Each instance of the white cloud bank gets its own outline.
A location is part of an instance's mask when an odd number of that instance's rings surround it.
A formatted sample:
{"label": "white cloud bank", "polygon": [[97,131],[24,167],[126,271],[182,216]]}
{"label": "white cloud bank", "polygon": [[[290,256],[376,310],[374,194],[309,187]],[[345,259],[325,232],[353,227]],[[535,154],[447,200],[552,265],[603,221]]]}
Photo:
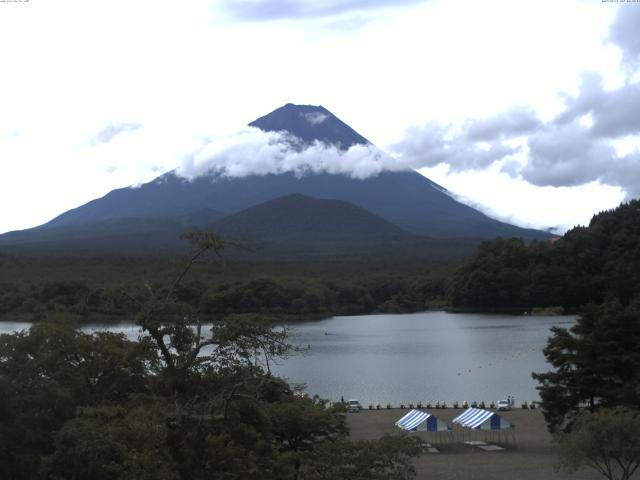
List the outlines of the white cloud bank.
{"label": "white cloud bank", "polygon": [[[0,154],[3,170],[0,180],[1,231],[35,226],[114,189],[147,181],[179,166],[185,175],[194,175],[216,164],[234,175],[245,174],[248,167],[230,159],[230,150],[245,151],[236,142],[259,134],[222,135],[287,102],[324,104],[380,147],[399,143],[408,125],[423,125],[431,119],[436,130],[416,127],[406,135],[404,149],[387,149],[393,157],[359,146],[345,154],[319,145],[301,152],[256,139],[249,142],[253,153],[241,160],[259,171],[335,171],[362,177],[383,170],[434,165],[444,176],[429,175],[433,180],[482,204],[478,185],[492,193],[501,191],[502,183],[491,184],[490,172],[510,180],[522,198],[504,195],[502,205],[541,205],[549,188],[567,190],[566,199],[583,186],[565,187],[555,185],[586,183],[594,199],[603,199],[592,211],[613,206],[611,198],[591,188],[602,181],[630,189],[639,184],[635,138],[629,130],[639,125],[637,75],[640,39],[638,4],[542,0],[534,2],[486,1],[351,0],[322,2],[281,0],[158,2],[152,0],[100,2],[66,0],[3,5],[0,21],[0,39],[6,47],[0,54],[6,74],[0,94]],[[579,151],[564,164],[552,153],[572,147],[548,130],[561,110],[572,114],[557,131],[574,135],[590,162],[583,163]],[[579,88],[580,72],[597,71],[605,82]],[[219,135],[224,147],[199,140],[211,134]],[[563,223],[579,221],[569,211]],[[531,220],[523,215],[516,219],[519,224]],[[622,64],[629,76],[618,74]],[[598,159],[604,152],[615,157]],[[464,184],[460,178],[479,180]]]}
{"label": "white cloud bank", "polygon": [[539,187],[572,187],[597,182],[624,190],[627,199],[640,197],[640,83],[626,83],[620,88],[604,90],[600,74],[588,73],[583,76],[583,81],[577,96],[565,95],[566,108],[555,118],[547,122],[538,119],[533,112],[518,107],[489,118],[468,120],[460,125],[443,125],[431,122],[423,126],[408,129],[404,139],[390,147],[390,151],[405,165],[420,167],[433,167],[444,163],[451,173],[485,169],[498,165],[502,171],[517,179]]}
{"label": "white cloud bank", "polygon": [[186,156],[176,171],[179,176],[190,179],[209,174],[214,174],[232,177],[245,177],[249,175],[262,175],[292,172],[299,176],[316,173],[342,174],[355,178],[362,179],[377,175],[386,170],[396,171],[409,169],[411,167],[388,155],[378,148],[370,144],[365,145],[357,144],[346,150],[317,141],[309,145],[302,144],[299,139],[284,132],[265,132],[257,128],[247,127],[227,136],[208,138],[202,145]]}

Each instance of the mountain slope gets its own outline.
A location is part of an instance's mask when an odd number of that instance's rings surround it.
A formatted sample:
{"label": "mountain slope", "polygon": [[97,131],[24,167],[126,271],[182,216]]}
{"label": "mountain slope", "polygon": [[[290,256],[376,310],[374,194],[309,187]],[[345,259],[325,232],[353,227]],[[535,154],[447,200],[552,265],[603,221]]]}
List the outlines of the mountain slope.
{"label": "mountain slope", "polygon": [[369,212],[350,203],[338,200],[318,199],[299,194],[292,194],[266,202],[221,219],[214,224],[214,229],[225,236],[240,239],[280,242],[312,243],[316,242],[365,244],[374,241],[415,239],[412,235],[393,224]]}
{"label": "mountain slope", "polygon": [[322,106],[296,105],[289,103],[264,116],[257,119],[248,125],[266,131],[286,131],[302,140],[307,144],[318,141],[337,146],[346,151],[352,146],[358,144],[366,144],[371,143]]}
{"label": "mountain slope", "polygon": [[[242,178],[217,175],[203,176],[188,182],[171,171],[139,187],[117,189],[98,199],[66,212],[37,228],[0,236],[0,247],[24,242],[34,245],[47,241],[47,245],[76,245],[78,237],[88,241],[101,230],[100,241],[104,241],[114,224],[117,235],[125,238],[115,244],[125,244],[126,235],[139,236],[144,245],[144,225],[153,225],[154,238],[148,239],[150,245],[182,228],[208,226],[221,218],[281,197],[300,194],[318,199],[332,199],[350,203],[413,234],[446,239],[478,240],[498,237],[549,238],[548,233],[519,227],[497,221],[452,198],[445,190],[416,172],[401,172],[383,172],[377,176],[360,179],[338,174],[320,173],[299,176],[291,172],[279,174],[251,175]],[[319,141],[346,149],[357,144],[369,144],[367,140],[323,107],[288,104],[250,124],[266,131],[287,131],[305,143]]]}
{"label": "mountain slope", "polygon": [[353,203],[413,233],[442,238],[472,238],[485,239],[497,237],[549,238],[548,233],[518,227],[495,220],[457,201],[445,193],[435,184],[416,172],[384,172],[375,177],[355,179],[346,176],[323,173],[299,177],[290,172],[277,175],[254,175],[242,178],[224,177],[200,177],[191,182],[179,178],[172,172],[135,189],[127,188],[112,191],[104,197],[67,212],[40,228],[47,228],[88,223],[115,218],[174,218],[183,216],[192,209],[207,207],[218,212],[232,213],[279,197],[298,193],[318,198],[335,199]]}
{"label": "mountain slope", "polygon": [[461,258],[472,251],[475,246],[474,242],[427,238],[409,233],[370,212],[345,201],[329,199],[318,199],[298,194],[292,194],[262,203],[221,219],[213,224],[213,229],[227,239],[263,256],[282,259],[326,257],[339,258],[366,259],[373,255],[399,259],[426,259],[446,261]]}
{"label": "mountain slope", "polygon": [[24,253],[53,254],[61,253],[90,254],[116,253],[123,254],[156,253],[165,252],[183,248],[180,241],[180,236],[187,228],[180,222],[164,219],[116,218],[84,224],[10,232],[0,236],[0,250],[5,252]]}

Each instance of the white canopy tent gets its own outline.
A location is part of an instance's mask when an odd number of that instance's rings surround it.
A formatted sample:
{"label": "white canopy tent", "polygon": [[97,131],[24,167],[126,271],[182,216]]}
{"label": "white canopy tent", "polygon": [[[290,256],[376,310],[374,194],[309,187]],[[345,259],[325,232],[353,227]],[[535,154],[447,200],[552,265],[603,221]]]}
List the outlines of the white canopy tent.
{"label": "white canopy tent", "polygon": [[433,415],[419,410],[412,410],[395,423],[396,426],[402,429],[410,431],[421,431],[432,432],[447,431],[451,429],[446,423],[441,421]]}
{"label": "white canopy tent", "polygon": [[499,430],[513,428],[513,425],[495,412],[474,408],[469,408],[452,420],[452,423],[461,425],[461,426],[473,429],[482,430]]}
{"label": "white canopy tent", "polygon": [[510,431],[515,444],[515,438],[514,425],[506,420],[495,412],[476,408],[469,408],[452,420],[452,424],[464,427],[461,432],[464,440],[464,429],[469,429],[476,432],[484,432],[484,438],[487,439],[487,433],[491,437],[495,431],[500,441],[501,436],[501,432],[505,432],[504,440],[508,442]]}
{"label": "white canopy tent", "polygon": [[[441,440],[440,433],[451,433],[451,428],[447,423],[440,420],[432,414],[418,410],[412,410],[395,423],[396,426],[401,429],[413,432],[425,432],[435,434],[436,441]],[[451,440],[450,439],[447,435],[447,440]]]}

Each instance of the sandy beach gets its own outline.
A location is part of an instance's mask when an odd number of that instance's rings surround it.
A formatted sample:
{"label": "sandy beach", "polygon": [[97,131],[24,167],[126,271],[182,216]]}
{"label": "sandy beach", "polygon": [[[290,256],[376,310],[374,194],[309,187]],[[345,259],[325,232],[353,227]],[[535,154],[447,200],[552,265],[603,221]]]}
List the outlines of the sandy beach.
{"label": "sandy beach", "polygon": [[[571,475],[553,470],[557,460],[553,445],[540,410],[516,410],[499,413],[515,426],[515,445],[511,436],[508,443],[503,440],[488,442],[505,447],[503,451],[483,451],[465,444],[460,439],[452,442],[436,441],[434,434],[422,433],[412,433],[412,435],[419,435],[438,449],[441,453],[426,453],[415,461],[417,479],[466,480],[520,479],[525,480],[542,479],[568,479],[592,480],[603,478],[591,470],[584,470]],[[386,433],[399,433],[394,423],[409,410],[391,409],[389,410],[364,410],[360,412],[347,414],[348,423],[353,440],[378,438]],[[458,409],[429,410],[440,419],[448,422],[463,411]]]}

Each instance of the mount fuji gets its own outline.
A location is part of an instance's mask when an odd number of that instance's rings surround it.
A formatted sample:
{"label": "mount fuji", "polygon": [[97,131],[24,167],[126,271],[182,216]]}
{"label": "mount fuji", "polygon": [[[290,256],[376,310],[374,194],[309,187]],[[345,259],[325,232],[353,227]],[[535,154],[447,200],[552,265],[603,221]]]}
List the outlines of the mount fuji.
{"label": "mount fuji", "polygon": [[[273,249],[284,252],[290,247],[301,253],[369,251],[407,244],[412,245],[411,251],[432,250],[435,245],[477,245],[481,240],[499,237],[520,237],[527,240],[551,238],[547,232],[522,228],[493,219],[453,198],[445,189],[414,171],[381,171],[363,178],[316,168],[312,165],[307,169],[232,176],[219,168],[189,180],[181,176],[179,171],[168,172],[146,184],[114,190],[103,197],[63,213],[46,224],[31,229],[0,234],[0,251],[74,252],[78,253],[107,252],[164,252],[180,248],[179,234],[187,229],[197,227],[212,228],[222,235],[258,243],[267,251]],[[299,152],[314,146],[321,156],[323,147],[342,154],[353,148],[374,145],[322,106],[287,104],[250,123],[249,127],[265,132],[278,132],[290,145],[281,148]],[[235,160],[242,165],[243,157]]]}

